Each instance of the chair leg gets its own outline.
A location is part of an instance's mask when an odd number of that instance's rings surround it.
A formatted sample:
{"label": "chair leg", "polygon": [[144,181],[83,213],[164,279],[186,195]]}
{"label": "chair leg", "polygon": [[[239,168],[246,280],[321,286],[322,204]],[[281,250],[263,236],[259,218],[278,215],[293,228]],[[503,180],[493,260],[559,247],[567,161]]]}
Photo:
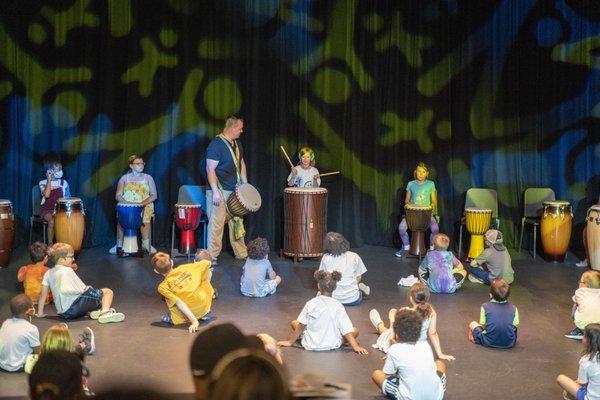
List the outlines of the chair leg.
{"label": "chair leg", "polygon": [[520,254],[522,247],[522,240],[524,231],[525,223],[525,218],[522,218],[521,223],[521,228],[519,242],[518,251]]}
{"label": "chair leg", "polygon": [[29,246],[31,246],[31,242],[33,227],[33,222],[34,221],[30,220],[30,224],[29,239]]}
{"label": "chair leg", "polygon": [[207,231],[208,223],[205,221],[203,224],[203,247],[204,249],[208,249],[207,236]]}
{"label": "chair leg", "polygon": [[536,256],[537,240],[537,227],[534,223],[533,228],[534,228],[533,235],[533,257],[535,260]]}
{"label": "chair leg", "polygon": [[459,232],[459,241],[458,254],[458,258],[461,259],[462,259],[462,223],[460,223]]}

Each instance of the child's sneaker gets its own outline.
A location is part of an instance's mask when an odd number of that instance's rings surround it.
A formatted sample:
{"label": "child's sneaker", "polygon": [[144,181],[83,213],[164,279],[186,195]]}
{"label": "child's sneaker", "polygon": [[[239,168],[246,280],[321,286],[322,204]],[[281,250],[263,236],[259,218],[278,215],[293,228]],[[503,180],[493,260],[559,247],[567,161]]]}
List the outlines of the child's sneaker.
{"label": "child's sneaker", "polygon": [[89,355],[93,354],[95,350],[95,340],[94,333],[92,329],[88,327],[86,327],[79,337],[81,345],[82,343],[83,345],[83,350],[84,354]]}
{"label": "child's sneaker", "polygon": [[203,317],[199,318],[198,317],[198,321],[203,322],[207,322],[211,320],[213,318],[212,313],[213,312],[209,311]]}
{"label": "child's sneaker", "polygon": [[394,253],[395,257],[401,258],[402,256],[403,251],[404,250],[400,249]]}
{"label": "child's sneaker", "polygon": [[172,325],[173,323],[171,317],[169,313],[167,313],[162,316],[161,321],[162,322],[166,324]]}
{"label": "child's sneaker", "polygon": [[587,259],[583,259],[575,264],[576,267],[583,268],[587,268],[589,266],[588,263]]}
{"label": "child's sneaker", "polygon": [[380,324],[384,323],[383,322],[378,311],[376,309],[372,309],[371,311],[370,309],[369,316],[370,320],[375,329],[378,330],[379,323]]}
{"label": "child's sneaker", "polygon": [[474,275],[470,273],[468,275],[468,280],[471,282],[480,284],[484,284],[484,281]]}
{"label": "child's sneaker", "polygon": [[361,282],[358,285],[359,290],[363,292],[366,296],[369,296],[370,294],[370,287],[365,284]]}
{"label": "child's sneaker", "polygon": [[582,340],[584,335],[584,333],[581,329],[577,328],[576,328],[571,331],[565,334],[564,336],[567,338],[568,338],[576,340]]}
{"label": "child's sneaker", "polygon": [[103,324],[106,323],[121,322],[125,319],[125,315],[123,313],[117,312],[113,309],[110,309],[110,310],[103,314],[98,317],[98,322]]}

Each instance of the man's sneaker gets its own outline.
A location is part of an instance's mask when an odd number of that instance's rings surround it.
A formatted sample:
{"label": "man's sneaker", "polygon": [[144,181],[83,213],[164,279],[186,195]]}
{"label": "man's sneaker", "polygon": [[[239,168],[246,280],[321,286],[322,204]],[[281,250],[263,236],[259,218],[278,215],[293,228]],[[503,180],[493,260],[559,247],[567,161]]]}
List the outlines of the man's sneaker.
{"label": "man's sneaker", "polygon": [[470,273],[468,276],[468,280],[471,282],[480,284],[484,284],[484,281],[474,275]]}
{"label": "man's sneaker", "polygon": [[103,324],[106,323],[121,322],[125,319],[125,315],[123,313],[117,312],[113,309],[110,309],[109,311],[103,314],[98,317],[98,322]]}
{"label": "man's sneaker", "polygon": [[370,287],[367,285],[361,282],[358,285],[359,290],[363,292],[366,296],[369,296],[370,292]]}
{"label": "man's sneaker", "polygon": [[587,259],[583,259],[575,264],[576,267],[583,268],[587,268],[589,266],[588,263]]}
{"label": "man's sneaker", "polygon": [[383,322],[378,311],[376,309],[372,309],[371,311],[370,309],[369,316],[370,320],[375,329],[378,330],[378,326],[383,323]]}
{"label": "man's sneaker", "polygon": [[564,336],[567,338],[578,340],[582,340],[584,335],[584,333],[581,329],[577,328],[576,328],[571,331],[565,334]]}
{"label": "man's sneaker", "polygon": [[79,337],[80,341],[80,343],[84,345],[83,350],[84,354],[89,355],[93,354],[95,350],[95,342],[94,333],[92,329],[88,327],[86,327]]}

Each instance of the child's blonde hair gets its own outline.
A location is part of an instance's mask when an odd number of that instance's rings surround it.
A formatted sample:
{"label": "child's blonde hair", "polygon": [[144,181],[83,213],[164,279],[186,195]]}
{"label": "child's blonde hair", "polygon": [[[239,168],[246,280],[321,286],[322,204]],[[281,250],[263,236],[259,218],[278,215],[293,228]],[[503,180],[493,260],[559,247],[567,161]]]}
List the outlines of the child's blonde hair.
{"label": "child's blonde hair", "polygon": [[75,351],[74,342],[67,325],[63,323],[52,325],[43,336],[40,352],[40,354],[51,351],[58,350],[63,350],[71,352]]}
{"label": "child's blonde hair", "polygon": [[449,237],[445,234],[441,233],[437,233],[439,234],[434,235],[433,240],[434,249],[440,251],[445,251],[448,249],[450,241]]}
{"label": "child's blonde hair", "polygon": [[600,288],[600,272],[594,270],[590,270],[583,273],[580,279],[580,282],[584,283],[588,288],[592,288],[596,289]]}
{"label": "child's blonde hair", "polygon": [[55,266],[60,259],[67,257],[69,253],[74,253],[74,249],[70,244],[58,242],[52,245],[48,250],[48,259],[47,266],[51,268]]}

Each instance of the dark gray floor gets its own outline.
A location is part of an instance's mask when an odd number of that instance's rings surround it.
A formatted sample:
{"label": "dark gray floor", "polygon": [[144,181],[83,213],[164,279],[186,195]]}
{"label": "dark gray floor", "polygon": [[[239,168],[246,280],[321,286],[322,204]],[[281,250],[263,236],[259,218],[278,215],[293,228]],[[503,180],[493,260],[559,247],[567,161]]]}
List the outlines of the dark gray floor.
{"label": "dark gray floor", "polygon": [[[466,324],[478,316],[480,304],[488,299],[488,287],[467,282],[459,293],[452,295],[432,295],[432,302],[438,313],[438,329],[444,351],[458,358],[448,368],[448,387],[445,399],[538,399],[561,398],[561,392],[555,383],[555,376],[560,373],[576,376],[581,344],[563,337],[564,333],[572,328],[570,319],[571,299],[582,271],[573,266],[576,257],[570,255],[566,264],[547,263],[538,257],[534,262],[524,251],[520,257],[513,253],[516,281],[512,288],[511,300],[520,309],[521,323],[517,348],[508,351],[490,350],[470,344],[466,339]],[[96,332],[97,353],[86,360],[91,373],[90,384],[95,391],[121,381],[137,387],[148,382],[168,393],[191,393],[193,389],[188,367],[188,351],[195,336],[184,329],[172,329],[153,326],[152,322],[160,319],[164,304],[155,293],[160,277],[152,272],[148,259],[118,259],[107,254],[107,249],[85,249],[80,256],[78,273],[87,285],[113,288],[116,294],[114,306],[127,315],[125,323],[102,325],[87,319],[68,323],[75,334],[88,325]],[[415,259],[395,259],[393,248],[367,246],[357,249],[369,270],[363,279],[371,286],[371,296],[360,306],[347,309],[351,319],[360,332],[359,342],[371,350],[368,356],[357,355],[346,349],[323,353],[310,352],[295,348],[283,349],[284,360],[291,376],[309,370],[320,371],[335,381],[346,382],[353,384],[353,399],[377,398],[380,392],[370,381],[371,372],[383,365],[382,354],[369,347],[378,338],[369,321],[368,311],[375,307],[385,316],[390,307],[406,305],[406,289],[395,285],[399,278],[415,272],[417,264]],[[214,323],[231,321],[248,333],[266,332],[278,339],[286,339],[289,333],[288,323],[297,316],[304,303],[316,294],[311,274],[319,265],[314,261],[305,261],[296,265],[271,253],[272,263],[284,281],[274,296],[262,299],[245,298],[239,292],[240,268],[244,262],[223,254],[212,282],[221,294],[213,305]],[[13,258],[11,267],[0,270],[0,320],[8,318],[8,299],[20,290],[16,280],[17,266],[27,263],[27,256],[22,248]],[[27,390],[25,374],[0,373],[0,396],[26,396]],[[42,333],[57,321],[56,316],[34,321]],[[55,316],[54,306],[49,306],[48,313]]]}

